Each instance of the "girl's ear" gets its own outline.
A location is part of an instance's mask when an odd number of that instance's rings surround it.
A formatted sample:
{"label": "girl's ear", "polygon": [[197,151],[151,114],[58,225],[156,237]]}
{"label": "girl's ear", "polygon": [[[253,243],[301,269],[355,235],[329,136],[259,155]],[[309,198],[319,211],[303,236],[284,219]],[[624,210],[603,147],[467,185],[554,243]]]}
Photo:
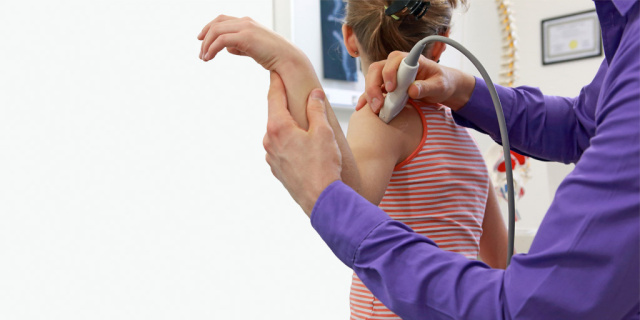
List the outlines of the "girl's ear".
{"label": "girl's ear", "polygon": [[[431,59],[434,61],[439,61],[440,59],[441,54],[445,51],[446,47],[446,44],[441,42],[435,42],[431,50]],[[442,35],[441,33],[442,36],[449,37],[449,29],[447,29]]]}
{"label": "girl's ear", "polygon": [[353,57],[357,57],[360,55],[359,48],[358,50],[359,45],[358,41],[353,31],[353,29],[345,24],[343,24],[342,27],[342,31],[344,43],[347,50],[349,54]]}

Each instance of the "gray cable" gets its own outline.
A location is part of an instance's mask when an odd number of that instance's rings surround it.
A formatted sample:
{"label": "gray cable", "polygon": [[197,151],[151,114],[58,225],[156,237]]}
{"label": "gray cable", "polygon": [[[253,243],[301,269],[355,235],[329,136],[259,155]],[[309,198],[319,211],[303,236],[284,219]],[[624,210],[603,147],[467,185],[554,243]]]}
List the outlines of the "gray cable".
{"label": "gray cable", "polygon": [[490,77],[482,65],[475,56],[460,44],[452,39],[443,36],[433,35],[425,38],[417,43],[405,59],[406,63],[411,66],[417,65],[421,54],[427,44],[433,42],[443,42],[455,48],[467,57],[474,65],[480,73],[486,83],[490,93],[495,109],[499,126],[504,154],[506,171],[508,198],[508,240],[507,265],[509,265],[514,251],[515,219],[515,208],[513,178],[508,133],[502,107],[495,87]]}

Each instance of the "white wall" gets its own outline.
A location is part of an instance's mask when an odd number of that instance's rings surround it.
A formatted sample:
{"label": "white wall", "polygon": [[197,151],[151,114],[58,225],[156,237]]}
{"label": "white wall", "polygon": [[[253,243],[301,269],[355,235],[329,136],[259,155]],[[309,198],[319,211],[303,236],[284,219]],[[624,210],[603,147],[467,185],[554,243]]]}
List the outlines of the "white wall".
{"label": "white wall", "polygon": [[[540,24],[543,19],[594,9],[593,2],[580,0],[565,0],[561,1],[543,0],[511,1],[518,38],[518,79],[515,86],[525,85],[538,87],[546,94],[552,95],[573,96],[578,95],[581,87],[589,83],[594,76],[603,58],[594,58],[545,66],[541,63],[541,45]],[[498,16],[495,0],[475,0],[470,2],[469,10],[464,13],[458,12],[456,16],[457,20],[453,38],[458,38],[485,66],[492,78],[498,79],[500,67],[500,26],[497,22]],[[522,233],[527,234],[538,227],[546,212],[562,179],[573,169],[573,165],[550,163],[533,160],[531,167],[533,177],[526,185],[526,195],[516,205],[523,219],[515,225]],[[468,62],[451,59],[453,66],[460,66],[463,70],[478,75],[473,66]],[[483,149],[487,149],[493,142],[485,136],[475,135]],[[458,60],[460,55],[454,55]],[[503,211],[507,212],[505,204]]]}
{"label": "white wall", "polygon": [[1,1],[0,9],[0,319],[346,319],[350,271],[338,261],[311,228],[308,220],[267,168],[262,142],[266,120],[268,73],[249,60],[224,53],[207,64],[197,59],[200,43],[195,39],[203,25],[221,13],[253,17],[265,25],[272,26],[272,1],[257,0],[213,1],[144,0],[88,1]]}

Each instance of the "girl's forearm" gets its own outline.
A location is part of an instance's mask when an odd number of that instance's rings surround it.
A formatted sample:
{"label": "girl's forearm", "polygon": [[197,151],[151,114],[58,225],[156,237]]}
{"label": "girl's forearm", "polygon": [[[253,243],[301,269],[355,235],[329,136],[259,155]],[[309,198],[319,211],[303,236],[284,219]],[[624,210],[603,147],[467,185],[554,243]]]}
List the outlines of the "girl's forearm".
{"label": "girl's forearm", "polygon": [[[301,50],[294,58],[277,67],[275,71],[280,75],[286,88],[289,110],[292,116],[301,127],[306,130],[308,129],[308,124],[306,112],[306,107],[309,94],[313,89],[322,87],[311,63]],[[344,134],[332,109],[327,100],[327,114],[328,120],[334,132],[336,140],[342,155],[342,181],[358,192],[360,191],[360,176],[352,153],[349,147]]]}
{"label": "girl's forearm", "polygon": [[[287,60],[275,66],[275,70],[280,76],[286,88],[289,109],[293,117],[303,129],[308,130],[308,123],[306,113],[307,97],[313,89],[322,87],[320,82],[311,63],[305,54],[297,48],[294,47],[290,50],[297,50],[287,55]],[[333,120],[329,116],[329,121]]]}

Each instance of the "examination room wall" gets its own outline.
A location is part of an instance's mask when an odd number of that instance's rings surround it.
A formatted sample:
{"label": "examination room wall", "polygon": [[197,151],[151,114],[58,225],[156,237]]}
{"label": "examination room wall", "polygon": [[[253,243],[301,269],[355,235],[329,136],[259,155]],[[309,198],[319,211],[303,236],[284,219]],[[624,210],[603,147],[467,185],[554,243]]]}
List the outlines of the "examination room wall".
{"label": "examination room wall", "polygon": [[[544,66],[541,61],[541,21],[550,18],[595,9],[592,1],[576,0],[555,1],[551,0],[527,0],[525,1],[510,1],[516,28],[518,54],[516,86],[524,85],[538,87],[546,94],[574,97],[578,95],[582,87],[591,81],[604,57],[593,58]],[[501,69],[501,35],[496,0],[472,0],[467,12],[457,12],[453,38],[457,37],[485,66],[496,83]],[[527,248],[527,244],[542,220],[562,179],[573,169],[573,165],[568,165],[531,160],[531,178],[525,185],[525,195],[516,204],[522,218],[516,225],[521,242],[520,250]],[[473,66],[453,50],[447,50],[451,56],[452,66],[459,67],[468,72],[478,75]],[[475,135],[482,149],[486,150],[493,142],[484,135]],[[506,202],[502,202],[502,210],[506,213]]]}
{"label": "examination room wall", "polygon": [[[602,57],[543,66],[541,60],[541,45],[540,24],[543,19],[594,9],[593,1],[577,0],[520,0],[510,1],[516,28],[518,52],[517,72],[518,76],[516,86],[525,85],[539,87],[545,94],[569,96],[576,96],[582,87],[592,79],[600,64]],[[500,21],[495,0],[470,0],[468,10],[459,9],[455,12],[450,37],[462,43],[480,60],[497,84],[500,78],[502,46]],[[526,252],[554,196],[556,190],[562,179],[572,170],[573,165],[543,162],[532,159],[530,169],[531,177],[525,185],[525,195],[515,204],[521,218],[516,225],[516,249],[520,252]],[[320,20],[319,5],[317,1],[291,0],[275,0],[275,29],[291,39],[306,52],[315,66],[318,73],[322,74],[321,42],[315,37],[309,36],[320,34]],[[479,76],[474,66],[453,48],[447,48],[441,58],[441,64],[457,68]],[[348,120],[353,111],[353,107],[335,106],[336,111],[344,131],[348,131]],[[473,135],[483,153],[487,154],[488,150],[495,144],[489,137],[471,130]],[[362,78],[360,84],[338,84],[334,81],[325,81],[325,87],[362,88]],[[500,200],[502,210],[506,220],[507,207],[506,201]]]}
{"label": "examination room wall", "polygon": [[273,176],[265,162],[262,140],[266,128],[268,73],[248,58],[223,53],[207,64],[197,59],[201,43],[195,38],[205,24],[221,13],[252,17],[267,26],[273,25],[271,0],[244,1],[124,0],[108,1],[15,1],[0,1],[0,319],[347,319],[350,271],[335,258],[311,227],[308,219]]}

